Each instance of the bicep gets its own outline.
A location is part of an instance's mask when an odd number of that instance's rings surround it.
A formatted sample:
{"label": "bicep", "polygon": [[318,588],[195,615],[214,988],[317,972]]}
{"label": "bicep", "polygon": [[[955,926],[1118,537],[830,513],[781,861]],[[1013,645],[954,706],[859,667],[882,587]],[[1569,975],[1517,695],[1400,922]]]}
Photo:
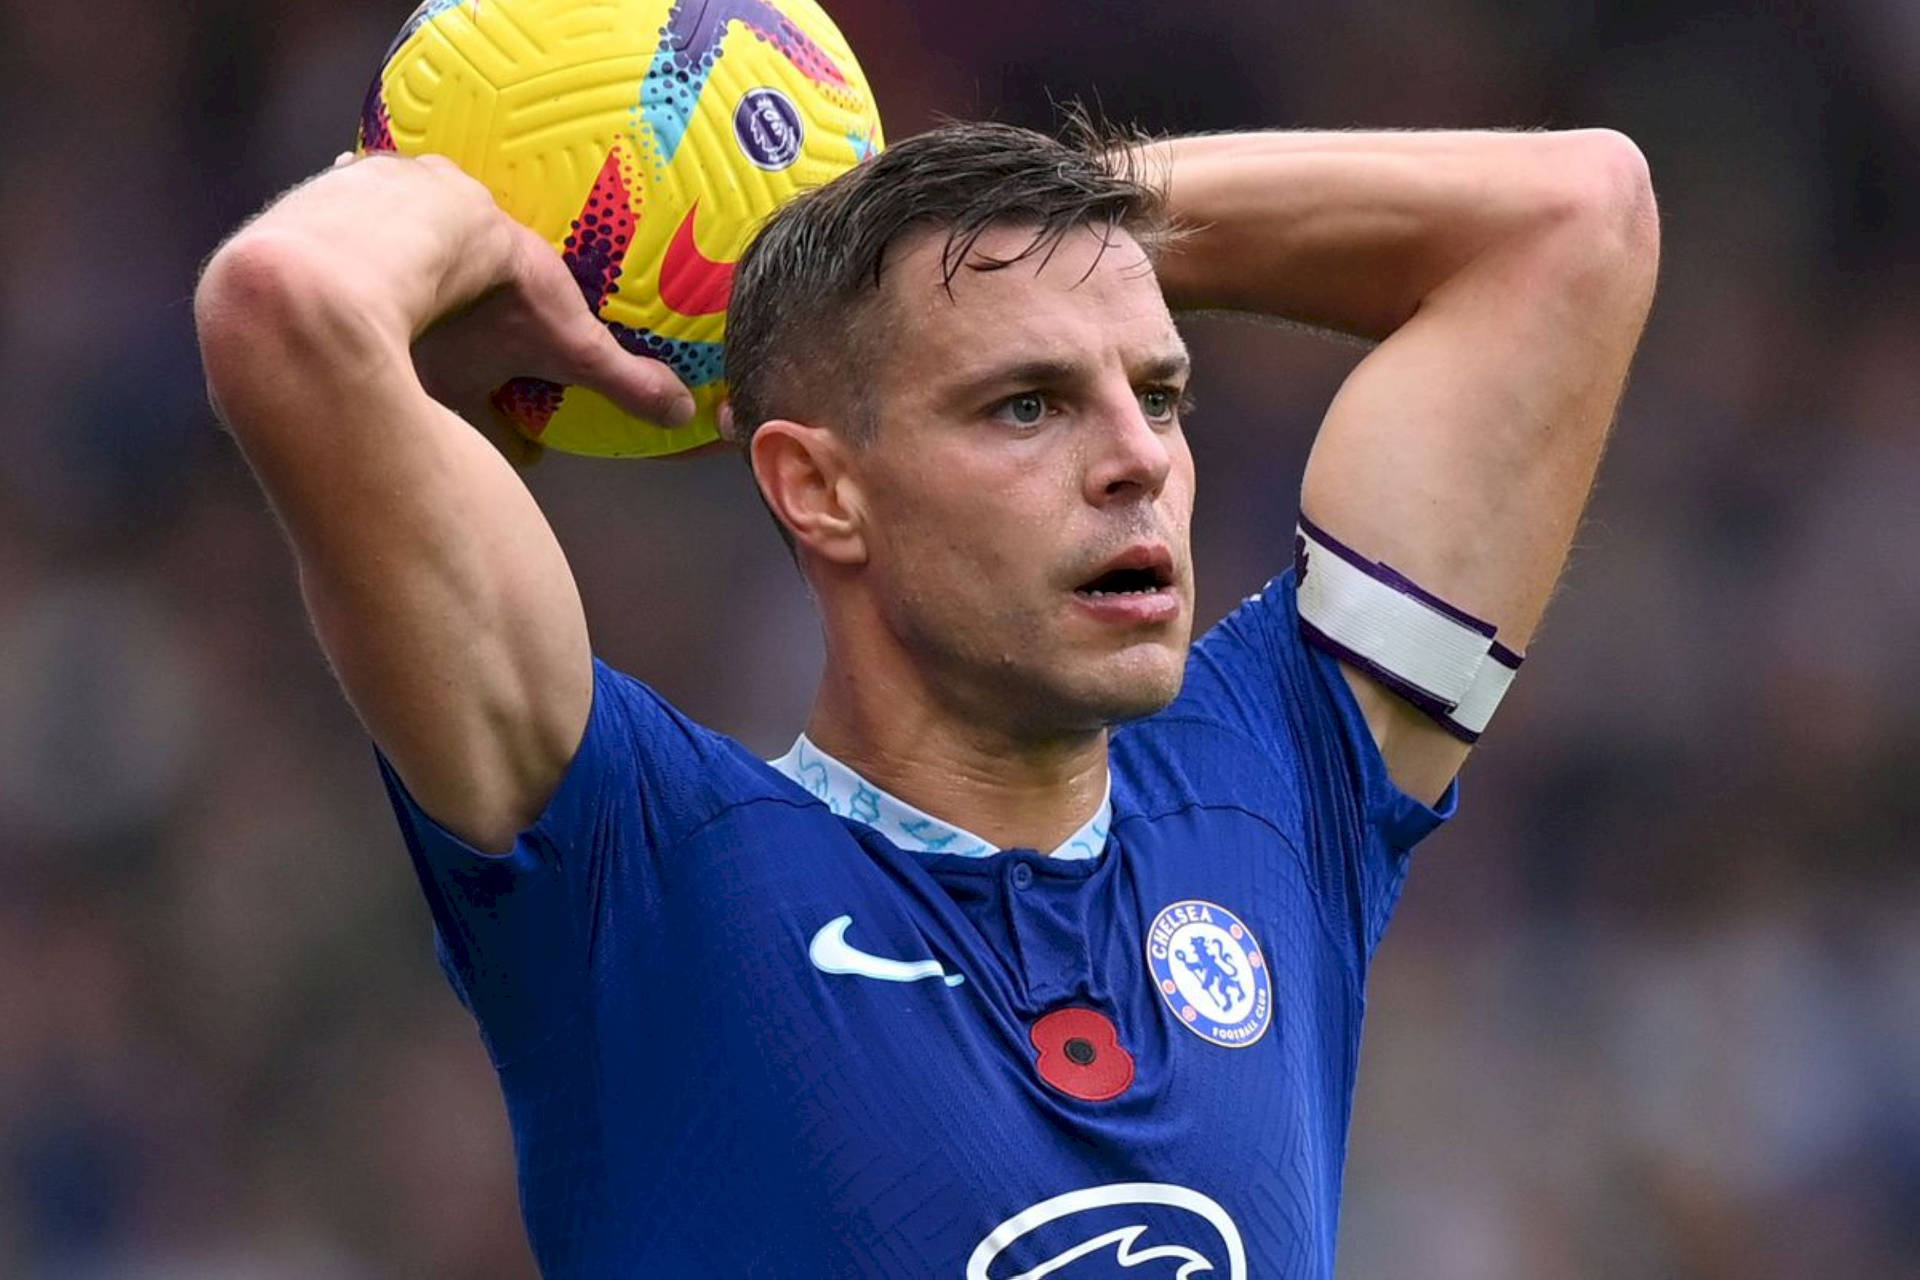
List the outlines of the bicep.
{"label": "bicep", "polygon": [[[1497,625],[1500,643],[1522,652],[1542,616],[1577,527],[1651,293],[1651,211],[1629,191],[1602,194],[1523,242],[1498,247],[1433,291],[1414,315],[1362,361],[1336,396],[1314,446],[1303,483],[1302,510],[1309,518],[1373,560],[1382,561],[1454,605]],[[1411,793],[1432,800],[1455,773],[1469,748],[1370,678],[1347,667],[1346,672],[1396,780]]]}
{"label": "bicep", "polygon": [[302,591],[322,645],[354,709],[415,796],[440,821],[483,848],[504,848],[556,786],[586,722],[593,686],[584,614],[565,557],[530,493],[502,456],[467,423],[425,394],[403,351],[387,351],[339,314],[288,316],[302,283],[287,264],[245,264],[202,305],[202,342],[215,399],[285,526],[298,561]]}

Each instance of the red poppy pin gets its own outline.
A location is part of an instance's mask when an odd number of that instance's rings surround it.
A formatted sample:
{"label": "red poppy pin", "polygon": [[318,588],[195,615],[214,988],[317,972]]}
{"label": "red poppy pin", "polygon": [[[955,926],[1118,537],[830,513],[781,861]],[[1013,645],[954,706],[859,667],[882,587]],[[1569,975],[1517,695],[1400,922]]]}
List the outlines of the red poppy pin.
{"label": "red poppy pin", "polygon": [[1135,1078],[1135,1064],[1131,1055],[1120,1045],[1116,1025],[1105,1014],[1087,1007],[1068,1007],[1052,1011],[1034,1022],[1029,1037],[1038,1054],[1035,1067],[1045,1083],[1070,1096],[1089,1102],[1105,1101],[1123,1094]]}

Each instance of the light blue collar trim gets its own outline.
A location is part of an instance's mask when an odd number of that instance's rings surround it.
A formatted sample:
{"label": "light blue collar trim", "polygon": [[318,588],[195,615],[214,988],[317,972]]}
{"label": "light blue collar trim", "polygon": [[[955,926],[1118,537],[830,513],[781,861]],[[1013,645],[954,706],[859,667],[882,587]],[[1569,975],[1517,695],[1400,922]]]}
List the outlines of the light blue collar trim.
{"label": "light blue collar trim", "polygon": [[[768,763],[822,801],[834,814],[870,825],[899,847],[925,853],[983,857],[999,852],[997,847],[974,834],[931,815],[870,784],[853,769],[816,747],[803,732],[787,754]],[[1049,855],[1060,859],[1092,859],[1102,854],[1111,821],[1111,777],[1095,815]]]}

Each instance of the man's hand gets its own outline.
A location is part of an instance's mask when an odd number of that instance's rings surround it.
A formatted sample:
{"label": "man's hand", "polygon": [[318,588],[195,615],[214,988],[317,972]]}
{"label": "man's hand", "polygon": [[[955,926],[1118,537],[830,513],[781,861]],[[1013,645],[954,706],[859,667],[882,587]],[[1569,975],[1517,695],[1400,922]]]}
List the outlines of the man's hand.
{"label": "man's hand", "polygon": [[469,422],[489,424],[488,391],[517,375],[590,386],[637,414],[672,422],[692,414],[692,398],[663,364],[625,353],[588,308],[559,254],[500,210],[486,190],[443,159],[377,155],[338,165],[283,197],[213,255],[196,294],[196,315],[210,394],[279,512],[299,562],[302,587],[321,642],[357,712],[421,804],[445,825],[483,848],[502,849],[543,808],[578,743],[591,703],[591,666],[583,610],[562,552],[523,483]]}
{"label": "man's hand", "polygon": [[600,392],[629,413],[671,426],[683,425],[694,413],[693,397],[667,365],[626,352],[584,303],[577,283],[561,257],[532,231],[513,226],[509,275],[502,284],[433,324],[412,343],[415,367],[427,392],[479,427],[497,427],[525,446],[539,448],[501,420],[489,397],[511,377],[535,377],[563,385],[581,385]]}
{"label": "man's hand", "polygon": [[355,165],[367,199],[419,209],[428,202],[443,202],[453,216],[450,233],[466,244],[481,243],[494,251],[450,266],[472,269],[438,288],[413,292],[421,300],[408,312],[414,364],[423,387],[432,397],[484,430],[496,425],[490,394],[513,377],[532,377],[594,389],[637,416],[671,425],[683,425],[695,411],[691,394],[665,364],[626,352],[586,305],[566,262],[540,236],[501,213],[483,187],[442,157],[430,155],[412,159],[381,153],[356,159],[350,153],[337,159],[329,182],[350,177],[340,171]]}

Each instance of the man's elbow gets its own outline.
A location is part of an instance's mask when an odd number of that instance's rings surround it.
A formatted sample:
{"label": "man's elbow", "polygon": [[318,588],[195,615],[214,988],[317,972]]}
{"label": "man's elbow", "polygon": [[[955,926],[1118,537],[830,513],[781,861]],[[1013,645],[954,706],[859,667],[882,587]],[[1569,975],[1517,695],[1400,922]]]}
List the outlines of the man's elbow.
{"label": "man's elbow", "polygon": [[357,305],[346,295],[341,279],[299,241],[257,226],[230,238],[209,260],[194,291],[194,317],[204,372],[214,409],[228,428],[238,432],[256,417],[245,408],[264,391],[283,390],[289,382],[347,362],[376,358],[378,345],[369,326],[356,322]]}
{"label": "man's elbow", "polygon": [[1637,145],[1624,134],[1607,128],[1542,136],[1552,140],[1553,196],[1534,245],[1535,281],[1559,297],[1577,296],[1595,318],[1616,313],[1637,331],[1651,301],[1660,255],[1659,218],[1648,161]]}
{"label": "man's elbow", "polygon": [[1650,281],[1659,257],[1659,218],[1650,168],[1644,153],[1626,134],[1610,129],[1590,129],[1569,134],[1572,196],[1568,211],[1598,253],[1610,260],[1621,275]]}
{"label": "man's elbow", "polygon": [[258,363],[262,346],[296,340],[301,333],[325,327],[325,274],[302,243],[263,228],[245,231],[227,241],[209,260],[200,277],[194,296],[195,325],[208,375],[218,376],[234,365]]}

